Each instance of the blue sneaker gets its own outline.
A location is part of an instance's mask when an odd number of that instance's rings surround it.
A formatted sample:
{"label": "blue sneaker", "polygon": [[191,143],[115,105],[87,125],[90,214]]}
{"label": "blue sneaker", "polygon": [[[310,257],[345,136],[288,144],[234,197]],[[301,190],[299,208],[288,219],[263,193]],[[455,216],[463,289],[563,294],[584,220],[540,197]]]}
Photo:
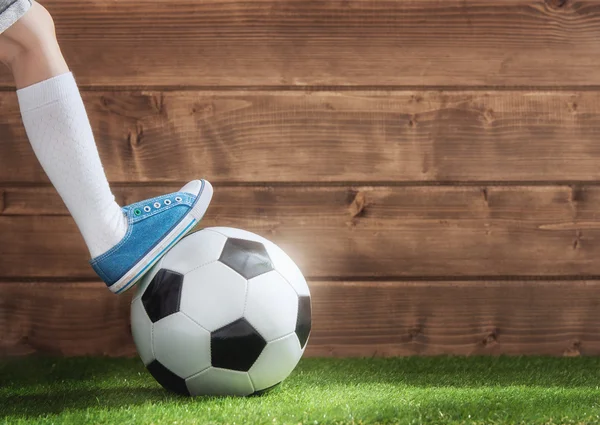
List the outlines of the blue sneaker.
{"label": "blue sneaker", "polygon": [[115,246],[105,253],[89,261],[91,266],[107,285],[112,292],[119,294],[134,286],[136,282],[182,238],[193,229],[196,224],[202,219],[210,203],[213,192],[211,184],[204,180],[194,180],[183,187],[180,191],[140,202],[121,208],[128,221],[128,229],[122,240]]}

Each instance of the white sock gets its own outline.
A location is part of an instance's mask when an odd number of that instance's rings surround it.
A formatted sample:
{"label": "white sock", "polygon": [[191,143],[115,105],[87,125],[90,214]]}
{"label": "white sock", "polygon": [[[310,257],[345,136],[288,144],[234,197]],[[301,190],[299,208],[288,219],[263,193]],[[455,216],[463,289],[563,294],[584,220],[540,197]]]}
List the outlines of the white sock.
{"label": "white sock", "polygon": [[83,102],[72,73],[65,73],[17,91],[22,118],[29,140],[40,163],[73,217],[80,230],[92,257],[96,257],[110,249],[122,239],[126,232],[128,224],[111,191],[103,169]]}

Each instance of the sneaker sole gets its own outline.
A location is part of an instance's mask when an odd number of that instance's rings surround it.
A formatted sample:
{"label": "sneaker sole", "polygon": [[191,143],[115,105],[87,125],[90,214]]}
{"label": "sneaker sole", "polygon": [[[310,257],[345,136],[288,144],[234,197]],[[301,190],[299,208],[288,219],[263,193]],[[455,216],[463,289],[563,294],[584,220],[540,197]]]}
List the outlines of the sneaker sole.
{"label": "sneaker sole", "polygon": [[160,258],[191,230],[202,219],[208,208],[213,195],[213,190],[212,186],[208,181],[202,180],[203,185],[192,208],[168,234],[147,254],[119,280],[109,287],[112,292],[116,294],[122,293],[133,287],[136,282],[141,279],[148,270],[157,263]]}

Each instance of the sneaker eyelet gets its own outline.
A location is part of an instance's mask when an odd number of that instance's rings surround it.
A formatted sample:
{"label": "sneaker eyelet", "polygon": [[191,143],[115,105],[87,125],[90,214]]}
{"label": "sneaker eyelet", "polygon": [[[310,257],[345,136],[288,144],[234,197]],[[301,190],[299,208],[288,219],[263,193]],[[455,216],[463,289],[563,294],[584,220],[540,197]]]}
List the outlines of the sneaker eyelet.
{"label": "sneaker eyelet", "polygon": [[145,206],[144,209],[145,212],[150,212],[151,210],[152,209],[148,206]]}
{"label": "sneaker eyelet", "polygon": [[156,208],[157,209],[161,207],[161,204],[159,202],[155,202],[153,205],[155,209]]}
{"label": "sneaker eyelet", "polygon": [[141,215],[142,211],[138,208],[137,207],[134,211],[134,215],[137,216]]}
{"label": "sneaker eyelet", "polygon": [[176,202],[180,203],[181,201],[182,203],[182,198],[178,196],[178,197],[175,198]]}
{"label": "sneaker eyelet", "polygon": [[164,202],[164,204],[168,206],[168,205],[172,205],[170,204],[172,203],[170,199],[165,199]]}

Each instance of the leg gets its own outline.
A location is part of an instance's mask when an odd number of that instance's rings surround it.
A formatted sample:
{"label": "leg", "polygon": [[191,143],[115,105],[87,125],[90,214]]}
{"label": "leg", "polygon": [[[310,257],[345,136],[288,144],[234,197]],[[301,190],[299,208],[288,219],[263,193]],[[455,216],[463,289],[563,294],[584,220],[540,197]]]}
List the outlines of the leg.
{"label": "leg", "polygon": [[[75,81],[66,64],[57,41],[51,16],[41,5],[34,2],[30,9],[0,35],[0,60],[10,68],[16,81],[20,109],[27,134],[36,156],[76,222],[92,256],[91,265],[113,292],[119,293],[132,287],[169,249],[201,220],[211,200],[212,188],[208,182],[197,180],[190,182],[178,192],[147,200],[122,208],[116,203],[103,169],[83,102]],[[0,30],[5,19],[3,11],[0,15]],[[28,6],[30,0],[15,0]]]}
{"label": "leg", "polygon": [[98,153],[84,105],[74,79],[70,73],[56,39],[53,20],[47,10],[38,3],[33,3],[30,9],[16,22],[0,35],[0,60],[10,68],[16,81],[18,97],[24,124],[30,141],[37,158],[73,216],[93,257],[98,256],[112,247],[126,234],[127,222],[109,187]]}

